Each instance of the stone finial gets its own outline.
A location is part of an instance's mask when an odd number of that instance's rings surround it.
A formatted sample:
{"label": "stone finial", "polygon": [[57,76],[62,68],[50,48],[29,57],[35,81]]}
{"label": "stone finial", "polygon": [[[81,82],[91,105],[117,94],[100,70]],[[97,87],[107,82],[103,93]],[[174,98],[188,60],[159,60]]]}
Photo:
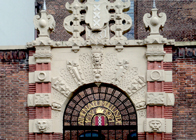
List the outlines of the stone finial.
{"label": "stone finial", "polygon": [[143,21],[145,25],[145,28],[148,30],[150,30],[150,35],[159,35],[159,30],[163,28],[166,21],[166,14],[164,13],[160,13],[158,16],[157,13],[158,9],[157,8],[153,8],[151,11],[152,14],[146,13],[143,18]]}
{"label": "stone finial", "polygon": [[39,30],[40,34],[39,32],[39,37],[50,37],[50,33],[53,31],[54,31],[55,27],[56,24],[54,19],[52,15],[48,15],[46,12],[46,10],[42,10],[41,13],[41,17],[40,15],[36,15],[34,18],[34,21],[35,29]]}

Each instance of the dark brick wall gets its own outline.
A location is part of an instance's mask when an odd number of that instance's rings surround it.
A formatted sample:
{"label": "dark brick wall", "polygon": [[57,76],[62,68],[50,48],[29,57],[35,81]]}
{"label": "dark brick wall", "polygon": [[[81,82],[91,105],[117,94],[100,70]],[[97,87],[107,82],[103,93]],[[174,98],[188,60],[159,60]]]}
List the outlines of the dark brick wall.
{"label": "dark brick wall", "polygon": [[13,140],[17,139],[20,140],[24,140],[28,139],[28,114],[27,105],[28,83],[28,56],[26,51],[16,50],[18,51],[0,51],[0,140]]}
{"label": "dark brick wall", "polygon": [[173,62],[173,92],[175,95],[175,105],[173,111],[173,139],[189,139],[191,140],[196,138],[196,128],[195,130],[196,122],[196,91],[195,87],[196,77],[196,57],[187,55],[185,47],[183,52],[178,50],[183,50],[183,48],[174,48],[173,51],[174,58],[175,58]]}

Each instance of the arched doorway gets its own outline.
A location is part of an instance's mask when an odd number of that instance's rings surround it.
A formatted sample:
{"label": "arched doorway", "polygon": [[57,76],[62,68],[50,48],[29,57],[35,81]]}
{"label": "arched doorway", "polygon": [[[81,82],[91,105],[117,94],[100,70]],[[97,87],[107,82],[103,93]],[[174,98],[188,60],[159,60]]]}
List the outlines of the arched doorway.
{"label": "arched doorway", "polygon": [[80,87],[76,92],[67,105],[64,114],[64,124],[63,129],[64,134],[63,138],[67,140],[87,140],[91,139],[95,140],[97,139],[102,140],[100,139],[114,140],[118,139],[119,140],[125,140],[132,139],[129,134],[135,133],[137,138],[137,117],[135,109],[132,103],[128,97],[118,88],[112,85],[108,84],[102,84],[98,87],[94,84],[91,84]]}

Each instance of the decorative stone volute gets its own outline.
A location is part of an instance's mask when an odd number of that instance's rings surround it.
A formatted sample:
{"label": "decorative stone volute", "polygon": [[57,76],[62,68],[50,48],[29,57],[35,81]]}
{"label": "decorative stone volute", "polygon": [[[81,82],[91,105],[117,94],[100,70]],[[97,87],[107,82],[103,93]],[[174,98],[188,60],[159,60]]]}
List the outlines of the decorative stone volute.
{"label": "decorative stone volute", "polygon": [[143,19],[144,25],[145,23],[145,28],[148,30],[150,30],[150,35],[159,35],[159,30],[163,28],[167,18],[165,13],[160,13],[158,16],[157,13],[158,9],[157,8],[153,8],[151,11],[151,14],[147,13],[144,15]]}
{"label": "decorative stone volute", "polygon": [[52,15],[48,15],[46,10],[41,10],[41,15],[35,15],[34,20],[35,29],[39,30],[39,37],[50,37],[50,34],[53,30],[54,32],[55,26],[56,24],[54,19]]}

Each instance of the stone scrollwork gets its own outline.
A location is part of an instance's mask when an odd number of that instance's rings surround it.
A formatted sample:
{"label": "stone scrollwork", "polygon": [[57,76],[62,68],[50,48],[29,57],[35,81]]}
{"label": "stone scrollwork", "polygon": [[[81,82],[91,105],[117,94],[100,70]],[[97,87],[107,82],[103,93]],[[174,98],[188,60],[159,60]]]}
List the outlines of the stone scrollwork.
{"label": "stone scrollwork", "polygon": [[80,69],[78,64],[75,62],[67,62],[67,68],[70,73],[75,81],[79,86],[85,83],[84,80],[83,75],[82,77],[82,73]]}
{"label": "stone scrollwork", "polygon": [[56,78],[52,78],[52,88],[53,88],[62,94],[66,97],[68,97],[70,92],[70,91],[66,85],[65,81],[58,77],[54,77]]}
{"label": "stone scrollwork", "polygon": [[45,10],[42,10],[41,12],[41,16],[37,15],[34,17],[34,22],[35,28],[39,30],[40,34],[39,33],[39,37],[48,37],[50,36],[50,32],[54,31],[55,27],[55,23],[56,24],[54,19],[52,15],[48,15]]}
{"label": "stone scrollwork", "polygon": [[112,83],[116,85],[119,84],[119,83],[124,75],[128,68],[129,62],[125,60],[118,62],[117,67],[115,71],[115,76],[112,82]]}
{"label": "stone scrollwork", "polygon": [[[73,0],[75,1],[71,4],[70,4],[67,2],[65,6],[66,8],[67,9],[72,12],[72,15],[68,16],[64,19],[64,24],[63,22],[64,27],[67,31],[73,35],[69,40],[70,41],[79,42],[83,42],[84,40],[80,35],[80,33],[84,31],[84,27],[79,23],[84,20],[84,16],[80,13],[81,10],[85,10],[83,9],[86,7],[77,0]],[[72,45],[76,48],[72,48],[73,51],[76,52],[80,49],[77,48],[80,46],[76,45]]]}

